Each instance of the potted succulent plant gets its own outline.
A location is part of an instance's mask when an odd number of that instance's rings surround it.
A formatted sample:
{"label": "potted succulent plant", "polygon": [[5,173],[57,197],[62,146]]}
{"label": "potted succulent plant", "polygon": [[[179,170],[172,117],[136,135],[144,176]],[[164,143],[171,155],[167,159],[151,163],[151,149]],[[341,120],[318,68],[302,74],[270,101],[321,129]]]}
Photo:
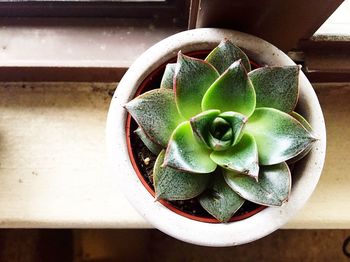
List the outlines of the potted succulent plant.
{"label": "potted succulent plant", "polygon": [[[323,164],[324,147],[319,155],[311,173],[305,175],[305,167],[312,157],[324,144],[323,116],[315,99],[321,123],[310,125],[300,113],[311,113],[304,110],[313,103],[297,104],[304,87],[299,75],[300,67],[292,64],[267,63],[247,48],[248,56],[232,42],[245,35],[232,31],[209,29],[196,30],[202,36],[210,30],[216,34],[214,43],[204,41],[167,52],[166,60],[159,59],[152,68],[139,73],[138,83],[131,84],[133,91],[118,102],[118,111],[125,108],[130,114],[125,120],[126,133],[125,140],[132,167],[137,175],[126,172],[120,175],[124,178],[138,177],[139,182],[132,181],[127,187],[128,194],[141,213],[160,229],[180,239],[199,244],[220,246],[244,243],[263,236],[279,227],[291,217],[291,213],[302,205],[315,187]],[[294,183],[293,190],[307,175],[315,176],[308,183],[309,187],[298,202],[293,198],[286,204],[291,194],[292,178]],[[211,239],[204,239],[195,235],[199,229],[209,232]],[[289,166],[305,156],[311,150],[311,155],[296,164],[292,177]],[[113,162],[125,163],[124,158],[117,160],[115,148],[110,148]],[[138,194],[140,182],[151,195]],[[164,71],[159,88],[154,81]],[[178,50],[176,63],[163,63],[172,60]],[[142,145],[132,149],[136,138]],[[284,53],[276,49],[273,55],[277,57]],[[188,31],[185,35],[193,39],[193,31]],[[149,203],[149,196],[154,197],[158,202]],[[178,35],[165,42],[170,42],[180,39]],[[114,143],[108,132],[109,146]],[[115,117],[110,111],[108,123]],[[131,78],[127,74],[121,84]],[[190,51],[198,51],[190,55],[183,55]],[[241,232],[251,237],[238,236]],[[131,115],[138,125],[132,124]],[[253,228],[247,227],[250,219]],[[220,35],[224,40],[218,45]],[[153,168],[147,174],[147,166]],[[152,212],[160,216],[154,219]],[[266,228],[257,228],[263,223]],[[113,130],[107,125],[107,132]],[[202,47],[209,44],[212,48]],[[146,150],[149,154],[139,153]],[[294,111],[298,104],[298,113]],[[243,204],[252,202],[256,205]],[[281,211],[276,213],[272,209]]]}

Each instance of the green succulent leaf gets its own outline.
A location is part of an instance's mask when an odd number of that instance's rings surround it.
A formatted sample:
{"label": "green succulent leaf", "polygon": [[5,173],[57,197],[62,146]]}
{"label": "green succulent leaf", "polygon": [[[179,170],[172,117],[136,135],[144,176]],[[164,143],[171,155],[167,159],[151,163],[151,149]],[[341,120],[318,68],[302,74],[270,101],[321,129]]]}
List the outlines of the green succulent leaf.
{"label": "green succulent leaf", "polygon": [[176,63],[171,63],[167,64],[161,81],[160,88],[173,89],[173,82],[175,71]]}
{"label": "green succulent leaf", "polygon": [[211,150],[207,149],[205,145],[197,138],[195,136],[193,132],[189,121],[185,121],[178,126],[174,131],[170,139],[166,152],[165,160],[164,161],[164,165],[168,166],[184,171],[195,173],[209,173],[215,170],[217,165],[210,159],[210,154]]}
{"label": "green succulent leaf", "polygon": [[231,112],[230,111],[222,113],[218,116],[220,117],[227,121],[230,125],[232,130],[233,137],[232,141],[232,145],[234,145],[238,143],[241,138],[243,134],[243,130],[246,122],[247,122],[248,118],[243,115],[239,113],[235,112]]}
{"label": "green succulent leaf", "polygon": [[192,118],[191,118],[190,122],[193,132],[198,136],[209,149],[210,147],[209,139],[210,129],[212,123],[216,117],[220,114],[220,110],[208,110],[199,114]]}
{"label": "green succulent leaf", "polygon": [[154,155],[158,155],[162,149],[162,147],[154,142],[149,138],[147,136],[143,130],[139,127],[133,132],[135,132],[145,145]]}
{"label": "green succulent leaf", "polygon": [[199,198],[199,201],[201,205],[207,212],[213,216],[218,220],[222,222],[228,222],[233,215],[243,204],[246,201],[242,198],[229,187],[223,178],[222,174],[216,174],[216,172],[213,176],[214,178],[212,187],[204,192]]}
{"label": "green succulent leaf", "polygon": [[316,140],[311,133],[304,128],[298,121],[288,114],[273,108],[257,108],[254,113],[249,119],[246,125],[246,132],[254,136],[256,142],[258,147],[259,159],[260,165],[271,165],[283,162],[296,156],[312,144]]}
{"label": "green succulent leaf", "polygon": [[179,111],[187,120],[194,116],[202,112],[201,107],[201,103],[203,96],[212,83],[219,77],[217,70],[209,63],[199,59],[194,58],[184,55],[179,51],[178,59],[175,71],[175,78],[174,76],[175,85],[174,85],[176,97],[176,103]]}
{"label": "green succulent leaf", "polygon": [[174,98],[174,91],[167,89],[156,89],[145,93],[135,98],[126,104],[125,107],[127,110],[151,140],[165,148],[173,131],[183,119],[179,113],[178,113]]}
{"label": "green succulent leaf", "polygon": [[167,166],[163,167],[162,164],[164,160],[165,152],[163,149],[158,156],[154,166],[153,175],[155,191],[156,195],[156,199],[179,200],[184,200],[193,198],[197,196],[203,192],[206,188],[210,179],[211,174],[196,174],[184,172],[172,168]]}
{"label": "green succulent leaf", "polygon": [[307,120],[302,116],[298,113],[294,111],[289,114],[302,124],[305,129],[312,133],[313,131],[313,130],[311,126]]}
{"label": "green succulent leaf", "polygon": [[[313,133],[313,130],[311,126],[305,118],[296,112],[294,111],[289,114],[292,116],[302,124],[306,130],[307,130],[311,133]],[[312,143],[307,147],[300,153],[296,156],[292,158],[287,161],[288,164],[292,164],[302,159],[303,158],[311,151],[313,143],[312,145]]]}
{"label": "green succulent leaf", "polygon": [[232,64],[209,88],[205,94],[202,101],[202,107],[203,111],[213,109],[217,109],[222,112],[231,111],[238,112],[244,115],[249,116],[254,112],[256,100],[254,88],[249,78],[241,61],[237,61]]}
{"label": "green succulent leaf", "polygon": [[227,184],[238,194],[245,199],[252,202],[263,205],[272,206],[281,206],[285,202],[286,202],[289,196],[291,187],[291,175],[287,164],[284,162],[279,164],[268,166],[264,166],[260,168],[259,177],[258,181],[248,176],[243,175],[236,172],[230,171],[226,169],[223,169],[224,177]]}
{"label": "green succulent leaf", "polygon": [[255,89],[256,95],[256,107],[269,107],[273,108],[289,113],[294,109],[297,103],[299,92],[298,82],[299,76],[300,66],[286,66],[284,67],[262,67],[251,71],[248,75],[252,82]]}
{"label": "green succulent leaf", "polygon": [[287,161],[288,164],[293,164],[305,157],[311,150],[312,148],[312,144],[311,144],[307,147],[300,153],[296,156],[288,160]]}
{"label": "green succulent leaf", "polygon": [[248,73],[251,69],[249,60],[247,56],[238,46],[234,45],[231,41],[227,40],[223,40],[216,48],[212,50],[205,60],[206,61],[213,65],[218,71],[221,74],[233,63],[238,60],[241,59],[244,66]]}
{"label": "green succulent leaf", "polygon": [[[217,151],[222,151],[226,150],[231,147],[232,142],[231,139],[226,140],[220,139],[218,139],[211,134],[213,133],[209,133],[209,143],[212,150]],[[232,131],[231,130],[227,130],[229,131],[225,134],[229,134],[228,137],[231,137],[232,135]]]}
{"label": "green succulent leaf", "polygon": [[259,171],[258,158],[258,151],[256,143],[253,136],[248,134],[244,134],[242,138],[238,144],[225,151],[213,151],[210,156],[212,160],[223,168],[238,172],[252,177],[256,179],[258,178]]}
{"label": "green succulent leaf", "polygon": [[247,119],[244,115],[234,112],[227,112],[220,114],[220,110],[216,110],[208,110],[201,113],[194,117],[190,121],[191,125],[194,132],[203,142],[209,148],[216,151],[222,151],[227,149],[234,144],[238,142],[241,137],[242,130]]}

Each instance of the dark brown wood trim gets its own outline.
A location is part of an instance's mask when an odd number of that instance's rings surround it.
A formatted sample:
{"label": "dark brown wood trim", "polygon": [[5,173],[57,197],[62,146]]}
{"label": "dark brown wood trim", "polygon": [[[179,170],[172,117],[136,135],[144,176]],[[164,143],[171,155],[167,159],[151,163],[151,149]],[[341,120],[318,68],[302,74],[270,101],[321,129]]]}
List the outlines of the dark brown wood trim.
{"label": "dark brown wood trim", "polygon": [[305,73],[310,82],[315,83],[332,83],[330,82],[339,83],[346,83],[350,82],[350,72],[307,72]]}
{"label": "dark brown wood trim", "polygon": [[344,0],[325,0],[321,2],[318,0],[267,0],[263,1],[245,0],[201,0],[199,11],[197,27],[220,27],[233,29],[249,33],[260,37],[270,42],[284,51],[289,51],[297,46],[299,39],[309,38]]}
{"label": "dark brown wood trim", "polygon": [[298,51],[303,53],[303,69],[308,78],[313,82],[350,82],[350,41],[346,41],[346,38],[333,37],[318,37],[307,40],[300,41]]}
{"label": "dark brown wood trim", "polygon": [[201,0],[191,0],[190,5],[189,20],[188,25],[188,29],[192,29],[196,28],[198,15],[200,3]]}
{"label": "dark brown wood trim", "polygon": [[323,40],[319,38],[319,39],[315,40],[311,39],[304,39],[299,42],[298,49],[299,50],[305,51],[310,50],[318,50],[322,49],[324,51],[328,50],[327,51],[331,53],[335,52],[339,53],[339,49],[345,49],[350,50],[350,38],[346,37],[341,38],[339,37],[328,37],[324,36]]}
{"label": "dark brown wood trim", "polygon": [[189,0],[168,0],[165,2],[130,2],[96,1],[71,1],[18,1],[0,2],[0,17],[102,17],[125,18],[168,18],[170,21],[178,23],[187,24]]}
{"label": "dark brown wood trim", "polygon": [[[0,81],[5,82],[31,81],[32,82],[58,82],[62,81],[79,82],[118,82],[129,67],[105,67],[100,65],[99,67],[84,67],[76,66],[78,67],[62,66],[58,67],[48,66],[0,66]],[[302,61],[296,61],[302,63],[304,72],[311,82],[317,83],[324,82],[350,82],[350,42],[317,42],[309,41],[304,45],[305,49],[301,52]]]}

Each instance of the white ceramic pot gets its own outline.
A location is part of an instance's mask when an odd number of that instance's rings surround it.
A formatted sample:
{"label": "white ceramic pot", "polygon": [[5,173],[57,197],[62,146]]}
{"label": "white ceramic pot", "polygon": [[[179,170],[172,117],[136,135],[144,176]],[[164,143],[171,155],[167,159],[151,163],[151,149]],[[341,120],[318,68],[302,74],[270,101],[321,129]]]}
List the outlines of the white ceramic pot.
{"label": "white ceramic pot", "polygon": [[298,111],[308,119],[319,139],[313,147],[310,153],[297,164],[292,174],[293,182],[291,194],[288,202],[281,207],[269,207],[246,219],[236,222],[213,224],[195,221],[179,215],[170,210],[154,199],[139,180],[135,173],[128,156],[125,127],[127,113],[123,106],[134,97],[135,93],[142,82],[149,74],[170,59],[175,58],[179,49],[184,53],[201,50],[210,50],[217,46],[222,39],[227,38],[244,50],[248,56],[260,65],[272,65],[277,66],[294,65],[293,61],[279,49],[262,39],[243,33],[231,30],[205,28],[182,32],[169,37],[151,47],[136,60],[123,77],[113,97],[108,114],[107,127],[107,144],[109,157],[115,175],[119,176],[123,190],[127,198],[140,214],[156,228],[178,239],[191,243],[207,246],[232,246],[250,242],[263,237],[280,228],[296,214],[306,202],[314,190],[321,174],[324,162],[326,149],[326,135],[324,119],[317,97],[310,83],[303,73],[299,74],[300,94],[298,105]]}

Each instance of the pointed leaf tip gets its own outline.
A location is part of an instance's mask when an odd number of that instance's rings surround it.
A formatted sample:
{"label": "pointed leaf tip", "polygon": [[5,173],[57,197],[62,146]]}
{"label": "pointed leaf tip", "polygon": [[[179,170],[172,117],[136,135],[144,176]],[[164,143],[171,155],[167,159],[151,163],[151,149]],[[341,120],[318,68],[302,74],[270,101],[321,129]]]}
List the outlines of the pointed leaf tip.
{"label": "pointed leaf tip", "polygon": [[256,107],[269,107],[273,108],[289,113],[294,109],[297,103],[299,94],[299,76],[300,66],[294,65],[296,66],[275,67],[271,66],[263,67],[251,71],[248,75],[252,82],[255,89],[256,95]]}
{"label": "pointed leaf tip", "polygon": [[288,164],[292,164],[300,160],[308,154],[311,150],[314,142],[315,142],[320,139],[316,137],[311,126],[307,120],[301,115],[298,113],[294,111],[289,114],[294,118],[308,131],[312,134],[313,140],[312,138],[312,143],[307,147],[300,153],[296,156],[292,158],[287,161]]}
{"label": "pointed leaf tip", "polygon": [[246,201],[242,198],[230,188],[224,180],[221,173],[218,172],[214,174],[213,180],[213,184],[210,189],[204,192],[199,198],[200,205],[210,214],[214,217],[221,222],[228,222],[230,219],[243,204]]}
{"label": "pointed leaf tip", "polygon": [[311,133],[313,132],[313,130],[310,124],[303,116],[298,113],[294,111],[289,114],[298,121],[299,121],[299,123],[303,125],[303,127]]}
{"label": "pointed leaf tip", "polygon": [[177,63],[170,63],[166,65],[164,73],[161,81],[160,88],[173,89],[173,82],[175,72],[176,64]]}
{"label": "pointed leaf tip", "polygon": [[[166,146],[173,131],[183,120],[177,109],[174,99],[174,91],[167,89],[154,89],[143,94],[135,98],[126,104],[126,109],[131,115],[149,138],[156,143],[166,148]],[[157,128],[153,127],[157,126]]]}
{"label": "pointed leaf tip", "polygon": [[257,108],[254,113],[250,118],[246,126],[246,132],[254,136],[256,142],[258,147],[259,157],[259,163],[262,165],[272,165],[283,162],[296,156],[308,147],[314,142],[314,138],[311,133],[304,128],[300,123],[288,114],[273,108]]}
{"label": "pointed leaf tip", "polygon": [[231,111],[238,112],[244,115],[249,117],[254,111],[256,102],[256,98],[254,88],[249,78],[248,77],[244,67],[240,61],[236,61],[211,85],[205,94],[202,101],[202,109],[205,110],[214,109],[218,109],[222,112]]}
{"label": "pointed leaf tip", "polygon": [[174,84],[176,103],[178,110],[184,117],[184,118],[189,119],[194,116],[202,112],[201,107],[201,103],[203,96],[212,83],[219,77],[219,75],[215,68],[210,64],[200,59],[194,58],[184,55],[179,51],[177,64],[175,69]]}
{"label": "pointed leaf tip", "polygon": [[207,56],[205,60],[210,63],[217,69],[220,74],[224,73],[231,64],[240,59],[242,62],[247,72],[249,72],[251,69],[250,63],[248,58],[246,54],[237,46],[233,44],[230,40],[224,38],[216,48],[212,50],[210,54]]}
{"label": "pointed leaf tip", "polygon": [[227,170],[223,170],[225,180],[230,187],[239,195],[247,200],[258,204],[270,206],[280,206],[287,201],[290,193],[291,187],[291,176],[290,171],[287,164],[284,162],[276,165],[266,166],[260,167],[259,177],[258,181],[250,177],[234,172]]}
{"label": "pointed leaf tip", "polygon": [[258,156],[258,151],[256,143],[254,137],[248,134],[244,134],[239,143],[236,145],[225,151],[216,151],[212,152],[210,156],[213,161],[225,169],[227,169],[238,172],[245,175],[250,176],[257,179],[259,173]]}
{"label": "pointed leaf tip", "polygon": [[155,197],[154,202],[158,202],[161,198],[161,196],[156,194],[155,193]]}
{"label": "pointed leaf tip", "polygon": [[162,147],[158,144],[152,141],[145,133],[142,129],[142,128],[139,127],[133,132],[138,135],[138,136],[144,144],[154,155],[158,155],[162,149]]}

